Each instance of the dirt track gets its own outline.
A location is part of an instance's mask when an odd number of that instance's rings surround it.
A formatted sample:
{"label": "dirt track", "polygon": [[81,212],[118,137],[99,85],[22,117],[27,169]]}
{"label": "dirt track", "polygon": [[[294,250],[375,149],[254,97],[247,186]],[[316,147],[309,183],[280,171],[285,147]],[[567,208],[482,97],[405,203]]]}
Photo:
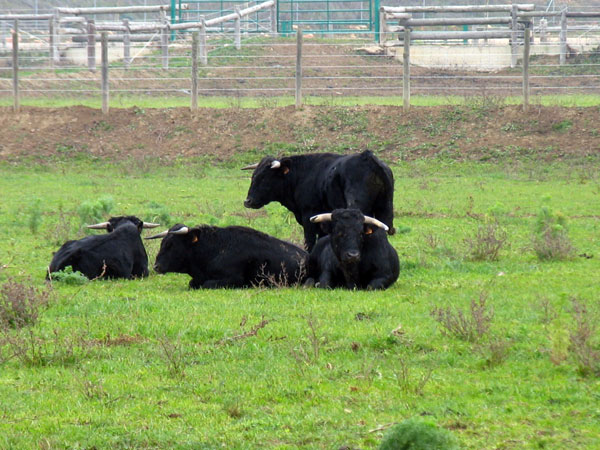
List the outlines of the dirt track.
{"label": "dirt track", "polygon": [[459,159],[486,160],[516,155],[547,159],[600,154],[600,108],[533,107],[527,115],[519,108],[480,103],[462,107],[414,107],[406,115],[401,108],[378,106],[351,107],[306,107],[297,111],[293,107],[250,109],[201,110],[193,116],[187,108],[169,109],[112,109],[109,116],[103,116],[99,110],[82,107],[52,109],[27,107],[16,115],[8,108],[0,108],[0,160],[12,160],[28,157],[41,160],[50,155],[68,156],[82,153],[101,158],[120,159],[165,158],[209,156],[218,161],[228,160],[237,153],[252,150],[262,153],[288,153],[294,151],[352,151],[369,148],[380,153],[389,160],[410,159],[440,155]]}

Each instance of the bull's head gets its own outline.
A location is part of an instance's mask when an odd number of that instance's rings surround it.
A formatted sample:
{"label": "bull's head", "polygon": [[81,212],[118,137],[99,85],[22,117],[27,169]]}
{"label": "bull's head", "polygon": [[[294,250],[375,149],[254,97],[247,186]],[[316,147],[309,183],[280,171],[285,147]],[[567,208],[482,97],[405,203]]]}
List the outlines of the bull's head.
{"label": "bull's head", "polygon": [[156,272],[161,273],[173,272],[186,273],[189,263],[189,256],[191,247],[198,242],[199,228],[190,228],[182,224],[177,224],[169,229],[155,235],[144,238],[147,239],[157,239],[162,238],[160,249],[156,257],[154,268]]}
{"label": "bull's head", "polygon": [[316,215],[310,218],[310,221],[314,223],[320,223],[325,233],[329,234],[332,248],[334,253],[340,262],[344,265],[350,265],[358,263],[361,257],[361,252],[365,238],[373,233],[379,228],[385,231],[389,229],[385,224],[374,218],[362,214],[360,210],[354,209],[336,209],[332,213],[328,213]]}
{"label": "bull's head", "polygon": [[282,195],[286,180],[285,179],[290,171],[290,158],[275,159],[271,157],[265,157],[258,163],[243,167],[242,170],[254,170],[251,183],[246,200],[244,202],[244,206],[248,208],[258,209],[273,201],[279,201]]}
{"label": "bull's head", "polygon": [[117,217],[112,217],[106,222],[99,223],[91,225],[87,225],[87,229],[104,229],[109,233],[113,231],[118,227],[125,224],[130,223],[134,224],[138,229],[140,231],[145,228],[154,228],[160,226],[160,224],[153,223],[149,222],[144,222],[134,216],[121,216]]}

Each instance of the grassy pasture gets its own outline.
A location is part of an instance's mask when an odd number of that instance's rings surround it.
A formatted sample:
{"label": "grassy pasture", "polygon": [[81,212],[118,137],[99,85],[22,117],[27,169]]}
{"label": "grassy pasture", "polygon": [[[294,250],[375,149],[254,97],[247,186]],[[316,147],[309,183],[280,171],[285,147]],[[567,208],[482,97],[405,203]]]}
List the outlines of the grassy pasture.
{"label": "grassy pasture", "polygon": [[[574,302],[588,305],[589,317],[599,318],[600,254],[599,182],[596,159],[545,163],[538,161],[501,161],[491,164],[429,159],[392,165],[396,178],[396,226],[401,231],[390,239],[400,255],[402,269],[398,282],[385,292],[325,291],[299,288],[199,291],[187,290],[188,276],[171,274],[132,281],[98,281],[79,286],[54,283],[49,305],[40,312],[39,322],[18,334],[26,345],[21,355],[0,363],[0,448],[376,448],[389,424],[420,415],[452,431],[465,449],[590,448],[600,447],[600,378],[580,372],[568,337],[576,330]],[[83,202],[110,196],[114,203],[111,215],[133,214],[152,222],[251,226],[281,238],[300,241],[302,233],[292,216],[276,203],[260,211],[245,210],[242,205],[249,182],[248,174],[239,171],[240,159],[216,165],[209,160],[162,163],[132,161],[110,163],[76,155],[70,160],[57,158],[41,164],[24,161],[0,165],[0,283],[11,279],[43,289],[45,268],[62,241],[83,236],[78,209]],[[563,261],[540,262],[531,249],[531,234],[541,205],[561,211],[568,220],[569,234],[579,256]],[[431,314],[434,307],[461,309],[470,317],[470,303],[482,299],[493,317],[489,332],[471,342],[446,334]],[[492,216],[506,233],[507,243],[496,261],[471,261],[468,240],[473,240],[478,227]],[[3,332],[2,357],[13,348],[4,340],[18,333]],[[146,244],[152,262],[160,244],[149,240]]]}

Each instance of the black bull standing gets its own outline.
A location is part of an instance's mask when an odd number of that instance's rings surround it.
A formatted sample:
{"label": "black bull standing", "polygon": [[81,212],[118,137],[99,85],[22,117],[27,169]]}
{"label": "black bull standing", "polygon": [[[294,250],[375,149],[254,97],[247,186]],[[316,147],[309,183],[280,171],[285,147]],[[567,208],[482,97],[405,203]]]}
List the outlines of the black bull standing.
{"label": "black bull standing", "polygon": [[242,169],[254,169],[251,184],[244,205],[248,208],[260,208],[273,201],[279,202],[294,214],[297,222],[303,226],[306,246],[309,251],[314,247],[317,237],[325,233],[309,219],[314,215],[340,208],[354,208],[385,223],[389,229],[389,234],[393,234],[393,197],[394,183],[392,170],[369,151],[345,156],[328,153],[292,156],[279,159],[265,157],[259,163],[248,166]]}

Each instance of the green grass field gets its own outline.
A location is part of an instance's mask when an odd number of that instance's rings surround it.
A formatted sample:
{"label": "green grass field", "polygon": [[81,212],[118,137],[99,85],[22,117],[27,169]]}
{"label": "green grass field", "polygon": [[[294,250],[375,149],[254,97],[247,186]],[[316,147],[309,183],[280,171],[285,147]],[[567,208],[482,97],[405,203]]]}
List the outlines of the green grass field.
{"label": "green grass field", "polygon": [[[574,345],[574,337],[582,335],[582,322],[596,328],[600,311],[600,235],[598,159],[551,162],[505,160],[492,165],[429,159],[392,166],[396,177],[396,235],[390,238],[402,261],[399,280],[386,292],[327,291],[301,288],[189,291],[187,275],[152,273],[146,280],[98,281],[76,286],[54,282],[48,306],[41,309],[37,323],[17,331],[5,325],[0,338],[0,449],[98,448],[376,448],[389,425],[417,416],[452,431],[463,449],[598,449],[600,445],[600,378],[598,329],[587,344]],[[56,158],[43,163],[0,163],[0,283],[10,280],[45,290],[44,275],[52,255],[65,240],[84,236],[81,204],[111,197],[111,215],[132,214],[167,226],[176,223],[250,226],[284,239],[301,240],[301,228],[281,205],[273,204],[260,211],[245,210],[242,205],[249,183],[248,173],[239,171],[240,159],[217,164],[210,160],[182,161],[165,164],[131,161],[111,163],[77,156],[71,160]],[[532,234],[542,205],[567,217],[568,235],[577,251],[570,260],[539,261],[532,249]],[[469,326],[472,302],[491,318],[489,331],[468,341],[449,333],[431,316],[435,307],[462,310]],[[507,236],[497,261],[473,261],[471,247],[479,226],[492,223]],[[587,369],[576,356],[587,349],[592,362]],[[151,264],[160,243],[146,241]],[[580,305],[587,305],[587,316],[575,314]]]}

